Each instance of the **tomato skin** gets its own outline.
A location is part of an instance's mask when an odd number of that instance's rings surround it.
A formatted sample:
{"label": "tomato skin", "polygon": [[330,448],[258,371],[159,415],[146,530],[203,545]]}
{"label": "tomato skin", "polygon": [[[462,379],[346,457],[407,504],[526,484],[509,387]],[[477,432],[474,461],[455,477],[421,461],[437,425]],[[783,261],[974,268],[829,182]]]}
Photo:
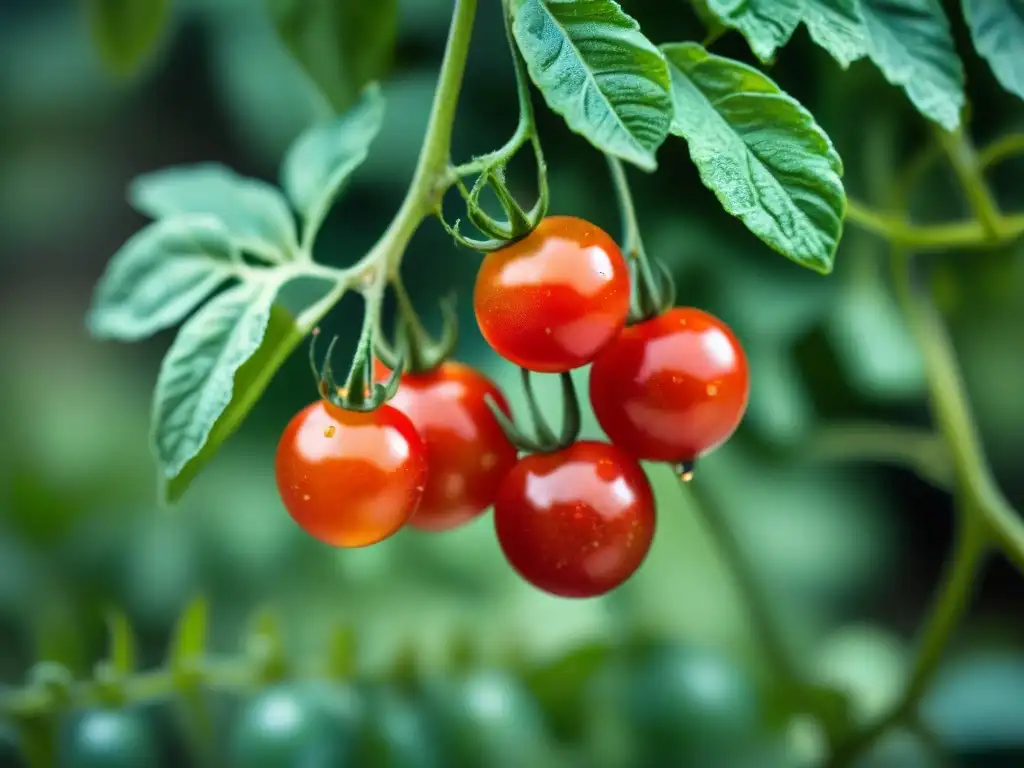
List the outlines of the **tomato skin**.
{"label": "tomato skin", "polygon": [[638,459],[676,463],[693,461],[720,446],[735,432],[745,413],[749,397],[749,375],[747,357],[734,333],[716,317],[695,308],[675,308],[657,317],[625,329],[595,360],[590,372],[590,400],[598,422],[611,441]]}
{"label": "tomato skin", "polygon": [[494,519],[499,542],[508,561],[525,580],[544,591],[561,597],[582,598],[603,594],[622,584],[640,567],[650,547],[655,529],[654,498],[647,478],[638,463],[619,448],[604,442],[580,441],[559,452],[528,455],[520,460],[505,479],[495,504]]}
{"label": "tomato skin", "polygon": [[595,225],[574,217],[558,216],[545,218],[529,236],[485,258],[478,273],[474,291],[474,307],[480,330],[491,347],[501,356],[519,366],[537,372],[562,373],[585,365],[623,328],[629,309],[630,296],[629,269],[615,241]]}
{"label": "tomato skin", "polygon": [[395,534],[415,512],[422,497],[427,477],[427,464],[423,443],[406,415],[385,404],[370,412],[357,412],[343,409],[320,400],[301,410],[287,426],[278,445],[275,466],[278,490],[288,513],[307,533],[330,545],[347,548],[365,547]]}
{"label": "tomato skin", "polygon": [[[506,414],[511,414],[507,401],[496,385],[469,365],[448,361],[429,372],[403,375],[398,391],[388,405],[407,415],[423,441],[429,469],[426,487],[418,510],[408,524],[424,531],[444,531],[460,526],[475,518],[492,505],[504,477],[515,463],[518,452],[505,435],[484,399],[488,394]],[[380,381],[386,380],[391,372],[378,361],[375,367],[375,376]]]}

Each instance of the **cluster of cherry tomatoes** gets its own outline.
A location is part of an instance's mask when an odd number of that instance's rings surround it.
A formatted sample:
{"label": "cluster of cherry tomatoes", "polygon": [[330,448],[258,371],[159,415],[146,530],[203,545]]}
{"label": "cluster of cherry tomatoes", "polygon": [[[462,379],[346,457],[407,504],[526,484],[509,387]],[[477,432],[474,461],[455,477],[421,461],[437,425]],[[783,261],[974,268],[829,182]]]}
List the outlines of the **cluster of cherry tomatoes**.
{"label": "cluster of cherry tomatoes", "polygon": [[[613,238],[592,224],[574,217],[547,217],[529,236],[484,258],[474,292],[474,311],[484,338],[500,356],[528,371],[560,374],[590,364],[589,397],[594,413],[610,442],[581,440],[549,450],[523,454],[488,407],[488,400],[509,416],[507,401],[493,382],[472,367],[446,360],[429,371],[403,374],[395,397],[370,412],[346,410],[321,399],[294,416],[281,438],[276,459],[277,483],[286,508],[301,527],[320,540],[339,547],[361,547],[381,541],[408,524],[424,531],[443,531],[462,525],[492,507],[497,538],[509,563],[526,581],[549,593],[565,597],[590,597],[608,592],[627,580],[641,565],[652,543],[656,518],[652,491],[639,460],[667,462],[683,469],[727,440],[739,425],[748,403],[749,377],[745,353],[730,329],[715,317],[698,309],[677,307],[630,324],[631,272]],[[374,378],[385,381],[391,372],[378,361]]]}

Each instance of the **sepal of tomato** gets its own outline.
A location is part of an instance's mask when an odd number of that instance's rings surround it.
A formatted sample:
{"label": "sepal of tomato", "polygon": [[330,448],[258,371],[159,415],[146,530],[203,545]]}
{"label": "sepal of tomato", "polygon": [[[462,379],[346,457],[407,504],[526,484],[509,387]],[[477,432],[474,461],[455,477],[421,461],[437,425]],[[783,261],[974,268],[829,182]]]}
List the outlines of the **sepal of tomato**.
{"label": "sepal of tomato", "polygon": [[[428,467],[428,477],[418,512],[410,520],[411,526],[428,531],[443,531],[462,525],[477,517],[492,505],[502,481],[516,461],[516,449],[506,436],[487,404],[486,398],[490,398],[506,415],[510,414],[507,401],[497,386],[481,373],[468,365],[451,361],[442,363],[431,371],[415,374],[403,374],[399,388],[389,405],[407,416],[422,439]],[[378,361],[374,370],[377,380],[384,380],[391,374],[387,367]]]}
{"label": "sepal of tomato", "polygon": [[354,548],[374,544],[395,534],[415,513],[422,498],[427,479],[427,460],[423,442],[410,420],[403,413],[386,404],[367,412],[347,410],[321,400],[301,410],[287,426],[278,444],[275,467],[278,490],[289,515],[310,535],[332,546]]}
{"label": "sepal of tomato", "polygon": [[479,270],[474,290],[474,310],[483,337],[499,355],[521,367],[535,372],[562,373],[585,365],[624,328],[630,306],[629,268],[613,238],[592,223],[573,217],[557,216],[545,218],[530,235],[486,257]]}
{"label": "sepal of tomato", "polygon": [[746,411],[750,389],[747,357],[739,340],[721,320],[701,310],[692,308],[677,308],[642,323],[629,326],[597,356],[590,371],[590,401],[599,424],[612,442],[638,459],[685,465],[714,450],[726,441],[738,427]]}

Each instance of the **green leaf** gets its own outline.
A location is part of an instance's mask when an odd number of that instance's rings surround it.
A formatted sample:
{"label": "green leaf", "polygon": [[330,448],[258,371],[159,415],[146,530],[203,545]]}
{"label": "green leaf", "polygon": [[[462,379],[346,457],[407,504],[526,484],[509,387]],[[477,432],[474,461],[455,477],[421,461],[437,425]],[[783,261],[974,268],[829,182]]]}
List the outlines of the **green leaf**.
{"label": "green leaf", "polygon": [[763,242],[798,263],[826,275],[831,271],[845,213],[845,195],[841,180],[843,165],[830,140],[807,110],[758,70],[730,59],[712,55],[695,43],[684,43],[662,46],[672,72],[675,115],[671,131],[687,140],[690,153],[705,185],[712,190],[729,213],[740,218]]}
{"label": "green leaf", "polygon": [[672,115],[672,104],[669,92],[670,79],[666,64],[655,46],[640,32],[639,25],[612,0],[517,0],[513,29],[514,35],[532,78],[552,110],[561,115],[572,130],[582,135],[598,149],[652,172],[657,166],[655,153],[667,136]]}
{"label": "green leaf", "polygon": [[138,69],[157,42],[168,15],[170,0],[86,0],[86,11],[91,33],[106,66],[114,73],[120,76],[130,75]]}
{"label": "green leaf", "polygon": [[853,62],[868,54],[867,38],[857,0],[804,0],[803,20],[813,41],[831,54],[842,67],[846,68]]}
{"label": "green leaf", "polygon": [[153,410],[153,439],[162,474],[167,479],[175,479],[200,452],[218,420],[232,402],[236,372],[259,348],[264,338],[278,286],[276,282],[251,281],[239,284],[218,295],[193,316],[181,329],[163,362],[157,381]]}
{"label": "green leaf", "polygon": [[118,610],[112,609],[107,612],[106,620],[110,638],[109,661],[115,671],[127,677],[135,671],[136,644],[133,632],[130,624],[124,613]]}
{"label": "green leaf", "polygon": [[1024,0],[963,0],[963,9],[976,49],[989,63],[997,79],[1004,89],[1024,99]]}
{"label": "green leaf", "polygon": [[293,56],[335,110],[340,113],[350,106],[365,85],[386,75],[390,66],[397,35],[398,0],[267,0],[269,11],[278,33]]}
{"label": "green leaf", "polygon": [[948,21],[939,0],[859,0],[867,36],[869,55],[891,84],[902,87],[919,112],[948,130],[954,130],[959,124],[961,110],[964,104],[964,71],[956,52]]}
{"label": "green leaf", "polygon": [[786,44],[802,19],[804,0],[711,0],[707,1],[708,8],[727,26],[736,29],[745,37],[756,56],[764,61],[770,60],[778,49]]}
{"label": "green leaf", "polygon": [[91,333],[97,337],[133,341],[139,340],[179,323],[227,279],[237,273],[240,255],[224,226],[214,217],[206,215],[189,215],[159,221],[151,224],[132,237],[112,258],[96,289],[87,321]]}
{"label": "green leaf", "polygon": [[168,659],[173,669],[181,669],[199,658],[205,653],[208,630],[209,605],[205,597],[200,596],[192,600],[180,616],[173,633],[168,655]]}
{"label": "green leaf", "polygon": [[559,657],[533,668],[526,674],[524,682],[541,706],[556,733],[570,741],[578,741],[583,725],[584,705],[588,685],[596,672],[608,663],[613,654],[611,646],[602,642],[591,642],[580,646]]}
{"label": "green leaf", "polygon": [[216,420],[198,453],[186,462],[174,476],[162,478],[160,496],[167,503],[175,503],[179,501],[199,473],[225,441],[236,431],[271,381],[274,375],[290,354],[305,336],[306,330],[299,327],[292,314],[278,304],[273,304],[264,337],[257,351],[240,367],[235,375],[230,401]]}
{"label": "green leaf", "polygon": [[300,135],[286,154],[282,169],[282,185],[293,205],[302,215],[305,225],[303,236],[304,242],[310,243],[332,204],[353,172],[361,165],[368,155],[370,146],[380,130],[384,118],[385,103],[377,84],[372,84],[365,89],[356,105],[342,115],[325,124],[312,127]]}
{"label": "green leaf", "polygon": [[282,262],[290,260],[297,250],[297,243],[294,218],[284,197],[278,189],[262,181],[243,177],[223,165],[212,163],[203,163],[195,165],[174,167],[140,176],[132,182],[129,192],[130,203],[140,212],[158,219],[193,213],[210,215],[220,219],[239,248],[269,261]]}

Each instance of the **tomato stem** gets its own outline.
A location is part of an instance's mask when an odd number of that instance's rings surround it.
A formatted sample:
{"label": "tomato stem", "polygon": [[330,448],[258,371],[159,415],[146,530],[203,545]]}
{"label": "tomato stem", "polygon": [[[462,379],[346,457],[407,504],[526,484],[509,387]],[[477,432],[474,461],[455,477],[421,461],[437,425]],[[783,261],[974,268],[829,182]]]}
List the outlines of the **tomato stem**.
{"label": "tomato stem", "polygon": [[396,273],[391,282],[396,297],[397,307],[394,344],[389,344],[384,338],[383,332],[379,328],[374,342],[376,354],[381,361],[394,370],[404,360],[406,371],[414,374],[423,373],[433,370],[452,355],[458,342],[458,320],[455,308],[455,297],[453,293],[441,300],[442,318],[442,332],[440,338],[436,340],[429,335],[417,313],[400,275]]}
{"label": "tomato stem", "polygon": [[633,305],[630,322],[635,323],[649,319],[662,313],[674,304],[675,290],[669,271],[658,261],[658,272],[663,277],[660,282],[645,249],[637,217],[636,210],[625,169],[621,161],[612,155],[605,155],[609,168],[622,220],[623,240],[623,250],[633,275],[632,281]]}
{"label": "tomato stem", "polygon": [[522,453],[551,453],[563,450],[577,441],[582,424],[582,416],[578,395],[570,372],[560,373],[563,405],[563,419],[561,431],[557,436],[544,417],[533,388],[530,370],[521,367],[522,382],[532,425],[535,436],[531,437],[520,429],[511,418],[509,418],[489,395],[485,396],[486,403],[509,440]]}

